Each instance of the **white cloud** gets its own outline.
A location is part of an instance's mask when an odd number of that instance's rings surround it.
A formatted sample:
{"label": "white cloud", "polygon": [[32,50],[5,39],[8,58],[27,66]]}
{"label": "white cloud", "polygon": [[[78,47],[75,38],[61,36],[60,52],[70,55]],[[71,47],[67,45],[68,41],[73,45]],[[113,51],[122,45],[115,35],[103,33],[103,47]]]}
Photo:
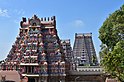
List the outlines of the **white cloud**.
{"label": "white cloud", "polygon": [[0,7],[0,16],[5,17],[9,17],[8,12],[8,10],[6,9],[1,9]]}
{"label": "white cloud", "polygon": [[26,12],[22,9],[18,10],[17,9],[13,10],[10,9],[8,13],[8,9],[4,9],[0,8],[0,17],[10,17],[19,16],[17,17],[24,15],[25,13]]}
{"label": "white cloud", "polygon": [[14,12],[15,13],[18,15],[24,15],[25,13],[25,11],[23,9],[19,10],[15,9]]}
{"label": "white cloud", "polygon": [[75,20],[73,23],[74,26],[77,27],[83,27],[84,26],[84,22],[81,20]]}

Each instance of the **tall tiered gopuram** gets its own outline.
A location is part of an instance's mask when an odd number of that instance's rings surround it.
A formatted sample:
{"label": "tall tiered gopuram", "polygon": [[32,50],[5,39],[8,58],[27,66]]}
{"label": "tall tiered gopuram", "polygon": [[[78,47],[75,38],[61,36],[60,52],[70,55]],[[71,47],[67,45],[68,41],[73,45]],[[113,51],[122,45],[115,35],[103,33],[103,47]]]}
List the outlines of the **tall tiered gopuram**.
{"label": "tall tiered gopuram", "polygon": [[27,76],[29,81],[30,82],[57,82],[62,81],[60,82],[65,82],[64,80],[66,75],[65,72],[65,66],[64,55],[60,44],[60,40],[57,34],[56,23],[56,21],[55,16],[54,16],[50,18],[38,18],[35,14],[33,17],[28,19],[28,21],[26,18],[22,18],[22,20],[20,23],[20,29],[18,37],[16,39],[15,43],[13,44],[11,49],[7,57],[3,63],[2,61],[1,69],[4,70],[15,70],[19,71],[22,76]]}
{"label": "tall tiered gopuram", "polygon": [[75,36],[75,40],[73,50],[74,57],[76,65],[77,66],[88,66],[86,65],[90,66],[88,65],[93,66],[99,65],[98,64],[98,60],[97,59],[95,50],[92,39],[92,33],[76,33]]}

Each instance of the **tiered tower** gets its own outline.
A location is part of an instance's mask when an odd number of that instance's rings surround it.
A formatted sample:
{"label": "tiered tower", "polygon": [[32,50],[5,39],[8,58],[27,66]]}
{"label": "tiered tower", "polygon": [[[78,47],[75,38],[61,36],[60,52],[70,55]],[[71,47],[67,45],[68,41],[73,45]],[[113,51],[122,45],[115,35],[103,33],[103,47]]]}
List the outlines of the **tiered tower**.
{"label": "tiered tower", "polygon": [[75,60],[76,66],[83,66],[90,65],[91,66],[98,65],[98,63],[95,50],[94,47],[92,39],[92,33],[76,33],[75,36],[75,40],[73,50],[73,52]]}
{"label": "tiered tower", "polygon": [[50,18],[43,18],[39,19],[35,14],[31,19],[29,17],[28,22],[26,18],[22,18],[22,20],[20,23],[20,30],[19,35],[16,39],[15,43],[12,46],[12,48],[9,53],[7,57],[3,63],[2,61],[2,70],[15,70],[19,71],[22,75],[23,76],[27,76],[29,80],[29,82],[56,82],[60,81],[64,82],[64,79],[66,75],[65,72],[65,68],[64,55],[61,49],[60,40],[57,34],[56,25],[56,21],[55,16],[54,16]]}
{"label": "tiered tower", "polygon": [[62,45],[65,56],[65,58],[64,56],[65,60],[66,64],[65,63],[66,67],[66,72],[67,74],[69,70],[73,70],[74,68],[73,64],[74,66],[74,60],[73,62],[74,58],[73,60],[74,57],[72,53],[72,49],[70,39],[65,39],[67,40],[61,40],[61,45]]}

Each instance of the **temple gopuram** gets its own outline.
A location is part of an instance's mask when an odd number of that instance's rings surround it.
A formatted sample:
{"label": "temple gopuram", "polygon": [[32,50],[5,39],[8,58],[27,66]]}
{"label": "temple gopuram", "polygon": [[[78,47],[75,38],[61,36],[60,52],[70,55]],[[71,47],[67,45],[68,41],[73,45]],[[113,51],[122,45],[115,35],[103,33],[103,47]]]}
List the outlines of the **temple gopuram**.
{"label": "temple gopuram", "polygon": [[72,48],[70,39],[67,39],[63,40],[59,38],[56,27],[56,20],[55,16],[51,17],[38,18],[35,14],[32,18],[28,18],[23,17],[21,22],[20,23],[19,33],[8,54],[5,60],[0,61],[0,82],[105,82],[105,78],[109,76],[104,72],[104,69],[100,66],[99,65],[96,54],[92,38],[92,33],[76,33],[75,35],[75,39],[73,49]]}
{"label": "temple gopuram", "polygon": [[57,33],[56,25],[56,21],[55,16],[54,16],[50,18],[38,18],[35,14],[32,18],[28,18],[28,21],[26,18],[22,18],[22,20],[20,23],[20,27],[18,37],[16,37],[16,40],[11,49],[5,60],[1,64],[1,70],[15,70],[19,72],[22,76],[22,78],[26,76],[27,78],[28,76],[28,82],[64,82],[66,74],[65,73],[65,67],[64,54],[62,48],[62,47],[60,44],[60,40]]}

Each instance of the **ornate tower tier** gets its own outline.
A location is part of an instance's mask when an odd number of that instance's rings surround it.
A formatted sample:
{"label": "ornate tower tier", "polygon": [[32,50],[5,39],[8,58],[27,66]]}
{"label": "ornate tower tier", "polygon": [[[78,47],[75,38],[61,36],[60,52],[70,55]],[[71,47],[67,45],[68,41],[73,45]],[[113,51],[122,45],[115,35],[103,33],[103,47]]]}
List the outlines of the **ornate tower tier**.
{"label": "ornate tower tier", "polygon": [[22,18],[22,20],[20,23],[20,31],[18,36],[16,39],[15,43],[13,44],[11,49],[7,57],[3,63],[2,61],[2,70],[15,70],[19,71],[22,75],[23,76],[27,76],[29,80],[29,82],[56,82],[60,81],[64,82],[64,79],[66,75],[65,72],[65,62],[63,57],[64,55],[61,49],[60,40],[57,34],[56,25],[56,21],[55,16],[54,16],[50,18],[38,18],[35,14],[33,17],[28,19],[28,21],[26,18]]}

